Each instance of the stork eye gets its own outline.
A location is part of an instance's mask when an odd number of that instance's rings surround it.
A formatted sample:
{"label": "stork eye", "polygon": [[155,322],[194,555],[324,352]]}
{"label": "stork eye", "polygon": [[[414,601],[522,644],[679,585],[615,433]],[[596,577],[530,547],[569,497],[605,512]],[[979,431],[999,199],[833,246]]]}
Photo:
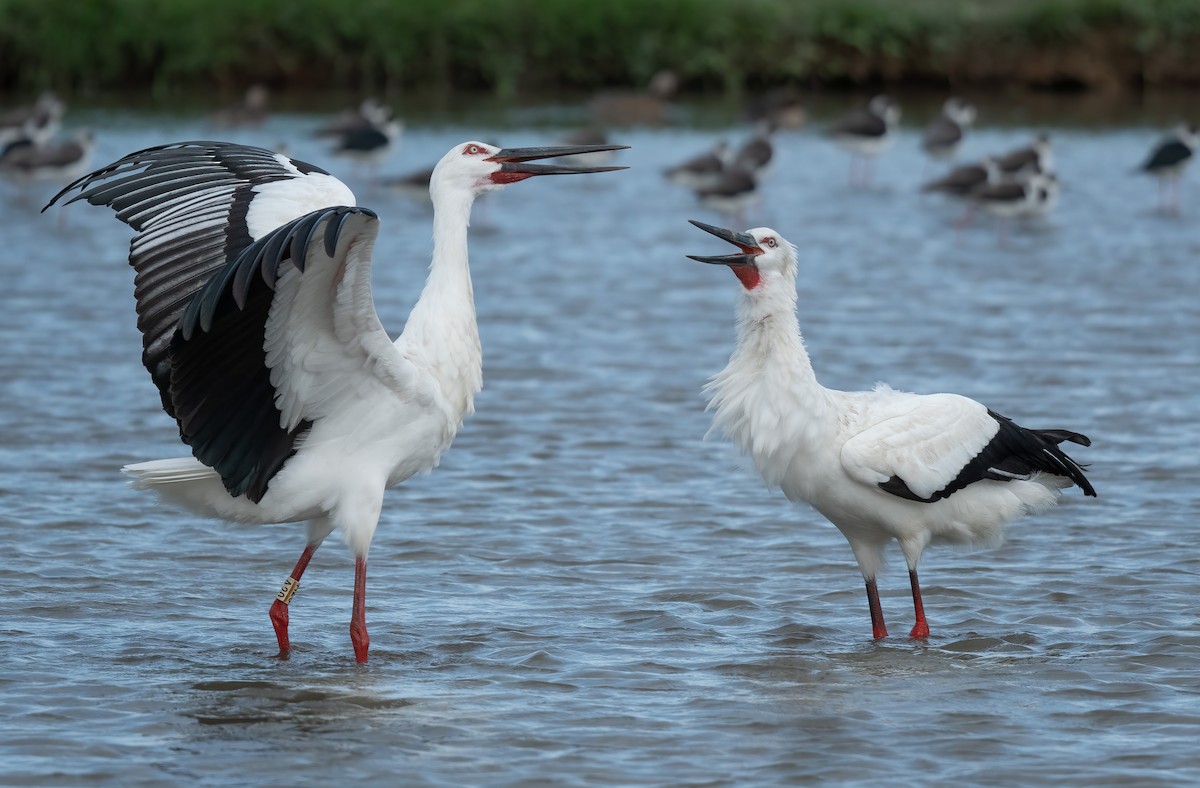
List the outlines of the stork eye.
{"label": "stork eye", "polygon": [[768,247],[773,248],[777,248],[777,240],[773,237],[767,237],[764,242]]}
{"label": "stork eye", "polygon": [[483,152],[480,146],[472,144],[473,145],[468,145],[464,151],[464,155],[478,155]]}

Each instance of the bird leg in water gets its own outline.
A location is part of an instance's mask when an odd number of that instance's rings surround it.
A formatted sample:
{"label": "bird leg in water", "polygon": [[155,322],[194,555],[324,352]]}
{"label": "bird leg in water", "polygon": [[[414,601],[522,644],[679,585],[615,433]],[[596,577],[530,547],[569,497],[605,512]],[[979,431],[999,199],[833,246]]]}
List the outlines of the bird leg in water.
{"label": "bird leg in water", "polygon": [[866,585],[873,632],[873,638],[878,639],[888,636],[883,616],[875,578],[872,577],[866,580]]}
{"label": "bird leg in water", "polygon": [[290,575],[285,581],[270,610],[270,616],[277,638],[280,650],[278,657],[287,659],[290,649],[288,630],[289,617],[288,608],[291,599],[298,587],[300,579],[316,550],[322,542],[318,541],[307,545]]}
{"label": "bird leg in water", "polygon": [[915,569],[911,569],[909,573],[915,614],[915,623],[910,633],[910,638],[919,638],[924,639],[929,637],[929,628],[925,617],[917,573]]}
{"label": "bird leg in water", "polygon": [[357,663],[366,663],[368,658],[369,639],[365,621],[366,560],[362,556],[356,557],[354,590],[352,616],[350,624],[350,634],[356,657]]}

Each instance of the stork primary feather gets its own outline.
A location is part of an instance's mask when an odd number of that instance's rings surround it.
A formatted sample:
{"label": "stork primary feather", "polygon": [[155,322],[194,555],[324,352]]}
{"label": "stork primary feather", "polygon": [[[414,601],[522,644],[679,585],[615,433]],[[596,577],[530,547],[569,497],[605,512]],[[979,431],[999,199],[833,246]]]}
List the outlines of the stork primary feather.
{"label": "stork primary feather", "polygon": [[270,611],[282,657],[289,653],[288,604],[314,551],[331,532],[339,530],[356,557],[351,636],[357,661],[366,662],[365,590],[367,553],[379,520],[385,489],[433,468],[456,434],[482,384],[481,352],[467,255],[467,230],[473,201],[480,194],[533,176],[607,171],[621,168],[535,164],[532,160],[621,148],[614,146],[502,149],[475,141],[454,146],[439,162],[428,184],[434,206],[434,251],[425,286],[399,338],[392,342],[375,313],[369,273],[380,221],[339,180],[317,167],[267,150],[220,142],[184,142],[138,151],[65,187],[49,205],[68,195],[117,210],[117,217],[137,231],[129,247],[144,362],[193,457],[148,462],[124,467],[138,485],[201,514],[245,523],[307,522],[307,545]]}
{"label": "stork primary feather", "polygon": [[738,307],[737,346],[727,366],[706,385],[715,426],[749,455],[769,486],[780,488],[790,500],[807,502],[839,528],[850,544],[865,579],[874,638],[887,636],[875,579],[884,562],[884,546],[897,540],[908,565],[916,617],[910,637],[929,636],[917,575],[918,561],[929,544],[996,542],[1008,520],[1052,506],[1062,488],[1077,483],[1087,496],[1096,494],[1079,465],[1057,447],[1063,440],[1090,446],[1087,437],[1067,430],[1027,430],[969,398],[947,393],[920,395],[896,391],[880,383],[873,391],[847,392],[828,389],[818,383],[802,340],[796,315],[797,249],[769,227],[736,232],[693,221],[696,226],[741,248],[738,254],[688,257],[698,261],[729,266],[743,285]]}

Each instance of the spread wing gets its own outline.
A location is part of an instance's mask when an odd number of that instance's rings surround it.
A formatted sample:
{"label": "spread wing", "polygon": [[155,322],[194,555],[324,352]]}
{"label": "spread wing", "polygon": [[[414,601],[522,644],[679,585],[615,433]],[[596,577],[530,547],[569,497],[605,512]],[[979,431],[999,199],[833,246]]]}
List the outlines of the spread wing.
{"label": "spread wing", "polygon": [[317,209],[333,205],[352,205],[355,201],[348,187],[319,168],[264,149],[219,142],[182,142],[135,152],[66,186],[46,207],[77,191],[68,203],[80,200],[114,209],[118,218],[137,232],[131,242],[129,261],[134,268],[138,327],[143,336],[143,361],[162,396],[165,411],[175,416],[169,396],[168,350],[181,315],[193,297],[213,275],[257,239],[286,222]]}
{"label": "spread wing", "polygon": [[412,372],[379,324],[370,290],[370,259],[379,221],[370,210],[348,207],[355,198],[341,182],[320,169],[266,150],[221,142],[185,142],[139,151],[68,186],[50,204],[76,189],[78,198],[116,209],[118,218],[138,231],[131,244],[139,327],[143,334],[143,360],[162,396],[164,409],[178,421],[181,437],[196,457],[219,472],[229,493],[258,501],[312,423],[326,414],[349,389],[405,388]]}
{"label": "spread wing", "polygon": [[368,209],[341,206],[319,209],[281,227],[251,245],[209,281],[184,312],[172,342],[170,398],[176,404],[181,434],[199,459],[219,471],[231,495],[245,494],[259,501],[273,477],[295,450],[297,440],[316,422],[364,401],[414,389],[416,376],[409,362],[398,353],[377,318],[370,289],[371,255],[378,230],[378,218]]}

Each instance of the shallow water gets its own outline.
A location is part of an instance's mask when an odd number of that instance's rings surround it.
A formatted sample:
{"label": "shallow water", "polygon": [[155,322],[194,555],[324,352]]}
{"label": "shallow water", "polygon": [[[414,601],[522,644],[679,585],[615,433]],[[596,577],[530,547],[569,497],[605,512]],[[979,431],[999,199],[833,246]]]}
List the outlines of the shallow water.
{"label": "shallow water", "polygon": [[[123,483],[120,464],[183,453],[140,362],[125,255],[130,232],[105,210],[82,206],[38,216],[49,187],[22,192],[2,182],[0,472],[6,559],[0,567],[0,782],[7,784],[314,784],[348,781],[426,785],[742,784],[800,782],[1179,784],[1200,779],[1200,675],[1197,412],[1200,365],[1196,206],[1176,220],[1154,214],[1154,184],[1127,175],[1156,137],[1148,127],[1051,128],[1065,192],[1049,220],[1014,229],[1003,246],[986,220],[955,236],[956,208],[915,194],[927,175],[910,127],[881,163],[874,190],[849,189],[845,158],[811,130],[781,135],[776,165],[744,226],[772,225],[801,248],[800,319],[820,379],[831,387],[961,391],[1030,427],[1068,427],[1092,436],[1094,447],[1073,449],[1101,495],[1093,501],[1072,490],[1055,511],[1014,525],[998,549],[928,551],[922,573],[933,636],[925,643],[905,639],[912,615],[901,557],[879,585],[894,637],[872,643],[861,578],[841,534],[818,516],[767,491],[725,442],[709,439],[700,386],[729,356],[737,281],[682,255],[721,251],[686,218],[731,225],[660,179],[660,169],[744,128],[627,131],[624,174],[525,182],[479,203],[472,232],[472,264],[485,358],[485,391],[442,467],[389,493],[372,552],[368,604],[371,664],[355,666],[347,632],[354,562],[334,539],[318,553],[291,608],[294,657],[278,662],[266,609],[304,544],[301,527],[233,527],[169,510]],[[97,166],[151,143],[215,136],[274,146],[340,174],[383,219],[374,288],[383,323],[397,332],[422,283],[430,245],[430,209],[383,189],[306,137],[318,117],[276,116],[264,130],[223,132],[187,118],[96,112]],[[495,138],[511,146],[553,142],[553,129],[417,125],[385,167],[390,174],[426,165],[463,138]],[[965,156],[1022,145],[1028,129],[979,130]]]}

